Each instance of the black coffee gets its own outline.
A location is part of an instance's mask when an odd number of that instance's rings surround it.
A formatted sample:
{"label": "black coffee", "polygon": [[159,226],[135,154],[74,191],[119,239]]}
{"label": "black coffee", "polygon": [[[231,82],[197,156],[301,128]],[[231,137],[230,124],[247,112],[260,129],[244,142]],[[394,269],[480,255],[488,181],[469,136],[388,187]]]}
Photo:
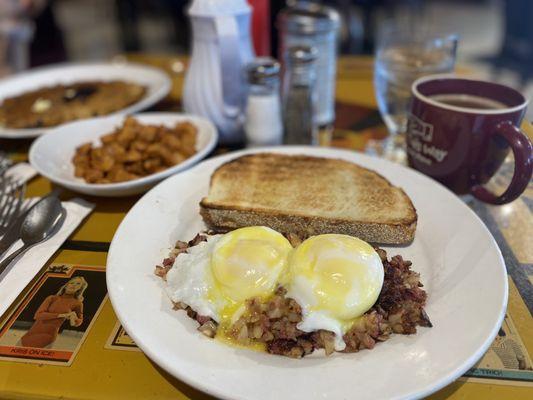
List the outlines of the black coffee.
{"label": "black coffee", "polygon": [[491,99],[478,96],[471,95],[465,94],[442,94],[440,95],[436,95],[430,96],[431,99],[443,104],[445,104],[457,107],[473,109],[490,110],[504,109],[509,107],[507,105],[496,100]]}

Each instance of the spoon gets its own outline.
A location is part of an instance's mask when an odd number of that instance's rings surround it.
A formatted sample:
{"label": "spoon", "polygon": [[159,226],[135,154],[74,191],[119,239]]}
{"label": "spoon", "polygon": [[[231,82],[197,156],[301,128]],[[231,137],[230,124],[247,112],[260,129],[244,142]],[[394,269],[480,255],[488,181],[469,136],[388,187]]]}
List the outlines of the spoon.
{"label": "spoon", "polygon": [[23,242],[23,246],[19,249],[15,251],[0,263],[0,276],[4,271],[15,258],[26,251],[31,247],[50,238],[55,232],[55,228],[61,225],[65,217],[65,211],[58,197],[54,196],[47,196],[36,203],[28,212],[22,223],[20,230],[20,237]]}

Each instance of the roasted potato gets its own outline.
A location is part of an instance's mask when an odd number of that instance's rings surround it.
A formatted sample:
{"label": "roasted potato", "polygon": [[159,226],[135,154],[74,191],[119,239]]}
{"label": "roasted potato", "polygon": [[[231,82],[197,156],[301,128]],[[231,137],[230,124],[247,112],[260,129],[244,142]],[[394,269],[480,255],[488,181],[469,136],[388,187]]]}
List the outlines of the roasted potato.
{"label": "roasted potato", "polygon": [[182,162],[195,153],[197,130],[195,126],[188,122],[179,123],[172,127],[143,125],[132,117],[127,117],[122,126],[100,138],[102,146],[95,146],[91,143],[87,143],[78,147],[72,159],[75,176],[82,178],[89,183],[109,183],[127,181],[155,173]]}

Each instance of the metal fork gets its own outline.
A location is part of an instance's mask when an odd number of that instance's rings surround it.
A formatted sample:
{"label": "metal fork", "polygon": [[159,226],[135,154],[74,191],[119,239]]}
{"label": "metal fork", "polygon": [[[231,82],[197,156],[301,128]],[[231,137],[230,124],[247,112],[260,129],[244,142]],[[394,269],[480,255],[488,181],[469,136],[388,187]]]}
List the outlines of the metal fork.
{"label": "metal fork", "polygon": [[0,235],[3,235],[17,218],[19,216],[24,199],[26,186],[6,177],[0,177]]}
{"label": "metal fork", "polygon": [[0,176],[3,176],[8,169],[13,165],[13,161],[10,159],[8,157],[6,153],[0,151]]}

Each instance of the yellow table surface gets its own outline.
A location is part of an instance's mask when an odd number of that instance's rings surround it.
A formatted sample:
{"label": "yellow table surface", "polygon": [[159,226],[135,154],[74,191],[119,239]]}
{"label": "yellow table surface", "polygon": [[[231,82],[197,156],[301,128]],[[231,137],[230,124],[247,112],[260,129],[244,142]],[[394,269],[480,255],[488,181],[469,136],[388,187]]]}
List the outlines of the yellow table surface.
{"label": "yellow table surface", "polygon": [[[0,360],[0,398],[27,399],[32,398],[83,399],[94,398],[127,399],[146,398],[204,399],[210,397],[168,375],[139,351],[110,350],[103,347],[118,321],[108,300],[91,328],[88,336],[71,366],[52,366]],[[533,347],[532,291],[533,271],[533,248],[531,241],[533,230],[531,211],[533,204],[533,190],[531,186],[525,194],[511,204],[501,207],[487,206],[472,200],[469,204],[487,224],[503,251],[509,270],[515,271],[509,277],[510,297],[507,315],[513,321],[530,364]],[[87,200],[96,204],[95,210],[68,240],[75,243],[81,241],[109,243],[119,224],[138,197],[110,199],[81,196]],[[360,106],[372,110],[376,108],[372,80],[372,59],[361,57],[340,58],[337,85],[337,100],[341,103]],[[485,381],[462,378],[429,397],[434,399],[533,399],[532,381],[511,383],[497,380]],[[147,63],[161,67],[169,73],[174,83],[171,93],[162,108],[177,109],[176,102],[180,100],[185,63],[183,59],[163,56],[129,55],[130,60]],[[105,265],[107,253],[103,251],[77,251],[63,249],[56,253],[50,262],[89,265]],[[368,137],[384,130],[382,126],[378,126],[370,134],[342,129],[336,135],[338,145],[361,149]],[[42,196],[52,190],[52,184],[44,177],[36,177],[28,186],[28,196]],[[0,147],[5,147],[17,160],[26,158],[27,144],[0,141]],[[523,127],[531,138],[533,129],[526,121]],[[75,195],[64,191],[61,197],[68,198]]]}

